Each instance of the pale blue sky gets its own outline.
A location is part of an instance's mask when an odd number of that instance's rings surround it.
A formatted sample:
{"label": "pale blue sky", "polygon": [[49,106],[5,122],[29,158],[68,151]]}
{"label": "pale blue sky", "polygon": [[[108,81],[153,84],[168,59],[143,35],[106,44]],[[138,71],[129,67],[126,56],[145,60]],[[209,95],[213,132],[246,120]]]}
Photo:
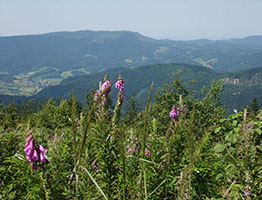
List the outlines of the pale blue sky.
{"label": "pale blue sky", "polygon": [[0,0],[0,36],[27,34],[33,34],[58,31],[93,30],[126,30],[135,31],[148,36],[156,38],[183,39],[195,39],[200,38],[219,39],[240,37],[244,37],[250,35],[262,35],[262,0]]}

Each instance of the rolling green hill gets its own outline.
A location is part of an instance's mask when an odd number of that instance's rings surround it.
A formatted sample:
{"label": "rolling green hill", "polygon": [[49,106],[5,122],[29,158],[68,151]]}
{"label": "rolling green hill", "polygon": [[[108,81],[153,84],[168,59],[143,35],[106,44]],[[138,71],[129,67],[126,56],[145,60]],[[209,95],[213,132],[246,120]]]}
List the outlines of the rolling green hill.
{"label": "rolling green hill", "polygon": [[79,100],[83,102],[88,91],[94,89],[98,89],[98,82],[103,80],[104,75],[107,74],[112,82],[117,81],[118,74],[122,74],[125,80],[126,86],[126,92],[127,96],[133,93],[137,93],[137,98],[141,104],[144,104],[151,82],[154,82],[155,86],[155,91],[163,86],[163,84],[173,79],[175,74],[179,71],[178,78],[188,85],[188,87],[196,91],[195,95],[199,97],[202,95],[200,91],[203,86],[209,87],[212,81],[221,80],[224,82],[224,88],[222,92],[222,100],[230,110],[231,109],[235,108],[239,109],[244,106],[249,104],[254,97],[256,96],[261,106],[262,92],[262,68],[257,68],[231,73],[223,73],[217,72],[211,69],[201,67],[201,66],[181,64],[158,64],[154,65],[150,65],[131,69],[124,68],[110,69],[106,71],[86,76],[77,76],[68,78],[62,81],[61,84],[44,89],[33,97],[39,99],[49,97],[59,98],[61,97],[65,98],[70,97],[73,87]]}
{"label": "rolling green hill", "polygon": [[145,65],[163,63],[181,63],[199,65],[219,71],[229,72],[256,67],[262,67],[262,36],[251,36],[243,39],[221,40],[200,40],[184,41],[158,40],[147,37],[135,32],[123,31],[79,31],[75,32],[60,32],[37,35],[32,35],[5,37],[0,37],[0,94],[32,96],[46,87],[59,84],[61,81],[70,76],[91,74],[112,68],[121,67],[132,68]]}
{"label": "rolling green hill", "polygon": [[148,65],[136,68],[128,69],[130,68],[120,68],[110,69],[102,72],[87,76],[79,76],[71,77],[62,81],[59,85],[49,87],[43,90],[34,96],[34,97],[38,98],[51,97],[57,98],[62,97],[70,97],[73,87],[80,101],[84,101],[86,95],[89,90],[93,89],[97,89],[99,81],[102,81],[106,73],[110,79],[113,83],[118,79],[118,73],[122,75],[125,81],[126,89],[127,94],[137,93],[137,96],[141,101],[146,99],[149,87],[152,81],[154,82],[155,88],[159,88],[163,86],[163,84],[171,80],[178,71],[180,71],[178,76],[180,80],[185,81],[190,81],[197,80],[193,87],[199,89],[204,85],[209,85],[214,78],[219,76],[220,74],[212,70],[198,66],[182,64],[157,64],[155,65]]}
{"label": "rolling green hill", "polygon": [[[148,65],[136,68],[119,68],[109,69],[105,71],[88,75],[73,76],[65,79],[58,85],[48,87],[32,97],[21,97],[4,95],[0,96],[0,99],[5,103],[16,101],[18,103],[24,102],[31,98],[38,99],[36,100],[51,98],[70,98],[72,90],[73,88],[79,101],[85,102],[85,97],[88,91],[97,89],[98,87],[99,81],[102,81],[106,73],[113,84],[117,79],[119,73],[124,77],[126,87],[125,92],[128,98],[131,94],[135,93],[140,104],[144,104],[146,99],[151,82],[154,82],[155,87],[154,92],[155,92],[164,85],[163,84],[173,79],[175,74],[177,74],[177,78],[184,82],[190,88],[196,91],[195,95],[198,97],[202,97],[201,88],[204,86],[208,88],[212,81],[221,80],[224,82],[224,88],[222,92],[222,102],[231,110],[235,108],[239,109],[244,106],[250,104],[251,100],[255,97],[258,99],[258,103],[262,106],[262,68],[254,68],[242,71],[231,73],[225,73],[217,72],[214,70],[195,65],[179,64],[157,64],[153,65]],[[112,90],[113,95],[116,95],[116,90]]]}

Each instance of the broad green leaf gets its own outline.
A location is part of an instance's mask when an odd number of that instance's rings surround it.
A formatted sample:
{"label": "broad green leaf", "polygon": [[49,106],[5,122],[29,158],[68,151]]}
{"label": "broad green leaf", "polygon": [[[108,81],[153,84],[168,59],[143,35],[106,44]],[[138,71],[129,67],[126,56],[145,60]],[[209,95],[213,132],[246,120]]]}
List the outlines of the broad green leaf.
{"label": "broad green leaf", "polygon": [[237,126],[238,122],[237,120],[234,120],[232,123],[233,126]]}
{"label": "broad green leaf", "polygon": [[216,146],[214,147],[214,151],[218,153],[223,152],[225,150],[226,146],[225,144],[221,144],[220,143],[216,144]]}
{"label": "broad green leaf", "polygon": [[240,127],[235,127],[234,130],[235,133],[238,133],[240,131]]}
{"label": "broad green leaf", "polygon": [[217,127],[214,132],[216,133],[220,132],[221,128],[222,127]]}
{"label": "broad green leaf", "polygon": [[262,130],[258,128],[256,128],[255,131],[256,132],[260,135],[262,134]]}

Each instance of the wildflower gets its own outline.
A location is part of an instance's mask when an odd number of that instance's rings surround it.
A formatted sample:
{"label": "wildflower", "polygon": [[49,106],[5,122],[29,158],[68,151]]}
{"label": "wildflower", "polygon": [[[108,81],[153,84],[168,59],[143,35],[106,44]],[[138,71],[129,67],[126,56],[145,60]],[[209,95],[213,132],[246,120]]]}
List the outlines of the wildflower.
{"label": "wildflower", "polygon": [[169,114],[170,118],[173,120],[177,120],[179,116],[179,108],[173,107]]}
{"label": "wildflower", "polygon": [[40,155],[40,162],[42,163],[46,163],[47,161],[46,156],[47,150],[41,145],[39,145]]}
{"label": "wildflower", "polygon": [[117,104],[120,105],[124,102],[125,97],[123,93],[124,89],[124,80],[123,80],[121,75],[119,75],[118,80],[115,84],[115,88],[119,89],[120,93],[119,91],[118,97]]}
{"label": "wildflower", "polygon": [[97,101],[98,98],[100,93],[99,90],[96,90],[95,94],[94,95],[94,101]]}
{"label": "wildflower", "polygon": [[129,147],[127,150],[128,153],[130,153],[134,151],[133,149]]}
{"label": "wildflower", "polygon": [[38,161],[39,157],[36,149],[34,149],[33,156],[30,158],[34,161]]}
{"label": "wildflower", "polygon": [[151,153],[150,152],[146,147],[145,152],[145,156],[151,156]]}
{"label": "wildflower", "polygon": [[115,88],[119,89],[121,93],[124,89],[124,81],[121,77],[120,75],[120,79],[115,83]]}
{"label": "wildflower", "polygon": [[95,171],[99,170],[98,169],[98,165],[96,161],[96,160],[92,162],[92,165]]}
{"label": "wildflower", "polygon": [[[104,80],[106,81],[102,84],[101,89],[102,94],[103,92],[103,100],[105,103],[107,99],[106,98],[109,94],[111,90],[111,84],[110,80]],[[96,91],[94,95],[94,101],[97,101],[100,94],[100,90],[96,90]]]}
{"label": "wildflower", "polygon": [[41,145],[39,145],[39,149],[41,152],[41,153],[45,155],[47,152],[47,150]]}
{"label": "wildflower", "polygon": [[39,162],[43,163],[47,163],[49,161],[46,159],[46,155],[47,151],[42,145],[39,145],[39,146],[34,143],[34,141],[33,137],[30,131],[29,135],[27,132],[27,137],[24,151],[26,155],[26,158],[29,163],[31,163],[32,169],[36,170],[37,168],[37,163]]}
{"label": "wildflower", "polygon": [[133,153],[131,152],[135,151],[135,149],[130,147],[129,145],[125,146],[127,147],[127,153]]}
{"label": "wildflower", "polygon": [[35,151],[35,150],[32,137],[33,136],[29,135],[26,141],[25,147],[24,151],[26,155],[26,160],[27,158],[28,162],[32,163],[33,162],[35,158],[33,159]]}
{"label": "wildflower", "polygon": [[131,153],[136,151],[138,147],[138,141],[136,141],[136,143],[131,146],[129,145],[125,146],[127,147],[127,153]]}
{"label": "wildflower", "polygon": [[252,194],[248,191],[246,190],[242,192],[245,194],[243,195],[247,195],[247,196]]}
{"label": "wildflower", "polygon": [[110,80],[107,80],[102,84],[101,89],[103,93],[105,90],[104,96],[108,96],[111,90],[111,84]]}
{"label": "wildflower", "polygon": [[26,142],[27,144],[31,142],[32,138],[32,135],[28,135],[30,136],[26,139]]}

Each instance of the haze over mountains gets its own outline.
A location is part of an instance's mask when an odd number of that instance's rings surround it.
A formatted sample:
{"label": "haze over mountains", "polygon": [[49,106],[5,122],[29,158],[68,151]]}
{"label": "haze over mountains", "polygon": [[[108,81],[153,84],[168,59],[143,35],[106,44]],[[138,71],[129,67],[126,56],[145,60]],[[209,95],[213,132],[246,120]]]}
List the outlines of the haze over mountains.
{"label": "haze over mountains", "polygon": [[[71,91],[72,87],[81,88],[75,90],[91,89],[98,80],[106,73],[110,74],[114,80],[118,72],[123,74],[127,78],[127,82],[132,85],[131,77],[135,80],[141,80],[140,86],[136,88],[138,96],[141,100],[149,83],[153,80],[159,85],[167,81],[178,68],[185,72],[184,80],[188,81],[192,79],[199,81],[197,88],[201,86],[210,84],[212,80],[223,79],[226,85],[231,85],[231,91],[233,86],[239,88],[231,94],[228,90],[226,93],[234,96],[244,94],[247,87],[258,90],[261,85],[262,53],[262,36],[252,36],[240,39],[220,40],[200,40],[184,41],[158,40],[147,37],[135,32],[123,31],[79,31],[75,32],[59,32],[36,35],[30,35],[6,37],[0,37],[0,94],[5,95],[21,95],[39,97],[49,96],[64,97]],[[236,73],[227,73],[230,72],[235,72],[240,70],[249,70]],[[246,78],[245,74],[252,74],[252,77]],[[77,75],[90,75],[88,79],[86,76],[78,77]],[[179,65],[175,64],[168,65],[168,63],[183,63]],[[121,69],[124,68],[135,68],[141,67],[137,69]],[[83,101],[83,93],[79,93]],[[144,80],[143,77],[148,77],[148,80]],[[128,86],[132,92],[132,86]],[[162,65],[152,65],[150,64],[161,64]],[[235,97],[231,101],[235,101]],[[73,76],[73,78],[67,78]]]}
{"label": "haze over mountains", "polygon": [[45,66],[54,67],[62,71],[84,67],[90,72],[96,72],[106,68],[117,67],[135,67],[147,64],[160,63],[176,63],[197,64],[223,71],[234,71],[254,67],[261,67],[262,41],[262,36],[252,36],[242,39],[220,40],[200,40],[184,41],[158,40],[147,37],[135,32],[123,31],[79,31],[75,32],[59,32],[36,35],[31,35],[7,37],[0,37],[0,68],[2,72],[7,72],[10,74],[15,74],[33,71]]}

